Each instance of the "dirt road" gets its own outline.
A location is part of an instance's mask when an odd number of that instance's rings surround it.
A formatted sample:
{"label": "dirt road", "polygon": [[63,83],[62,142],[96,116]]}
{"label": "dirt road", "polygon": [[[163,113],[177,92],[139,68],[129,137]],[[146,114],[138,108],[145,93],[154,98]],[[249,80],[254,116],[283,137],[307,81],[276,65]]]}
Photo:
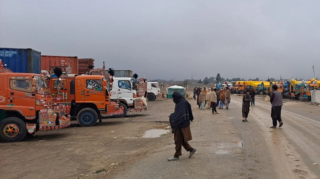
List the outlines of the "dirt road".
{"label": "dirt road", "polygon": [[319,112],[320,107],[293,101],[285,101],[283,112],[283,120],[285,124],[283,128],[273,129],[268,128],[272,125],[270,117],[270,104],[264,101],[262,97],[257,97],[256,106],[252,107],[249,116],[249,122],[244,124],[241,120],[241,97],[233,94],[231,106],[229,110],[219,110],[220,114],[211,115],[209,110],[205,111],[201,111],[194,105],[195,122],[192,123],[192,129],[194,140],[190,142],[198,151],[192,159],[187,158],[188,154],[184,151],[184,155],[179,161],[173,162],[167,162],[166,158],[173,155],[174,145],[169,143],[154,151],[146,158],[137,162],[123,172],[119,173],[115,178],[134,178],[138,179],[147,178],[238,178],[269,178],[290,179],[297,178],[301,179],[306,178],[319,178],[320,150],[319,130],[320,124]]}
{"label": "dirt road", "polygon": [[212,115],[210,110],[199,111],[194,100],[189,100],[193,108],[195,119],[191,125],[193,140],[189,143],[198,150],[192,159],[187,158],[188,154],[184,151],[180,161],[168,162],[166,159],[174,154],[173,136],[169,133],[158,138],[141,138],[148,129],[167,129],[168,115],[173,111],[174,105],[172,100],[149,102],[149,111],[141,115],[133,115],[129,117],[120,119],[113,118],[105,119],[102,124],[88,128],[81,127],[75,123],[70,127],[65,129],[40,133],[35,138],[31,137],[24,141],[17,143],[0,143],[0,168],[1,178],[67,178],[134,178],[138,179],[147,178],[279,178],[320,178],[319,166],[320,162],[320,141],[318,137],[320,133],[320,107],[294,101],[285,101],[282,115],[285,125],[280,129],[270,129],[271,124],[270,113],[270,104],[264,101],[262,97],[257,97],[256,106],[252,107],[248,118],[249,122],[244,124],[241,120],[241,96],[233,95],[229,110],[219,110],[219,114]]}

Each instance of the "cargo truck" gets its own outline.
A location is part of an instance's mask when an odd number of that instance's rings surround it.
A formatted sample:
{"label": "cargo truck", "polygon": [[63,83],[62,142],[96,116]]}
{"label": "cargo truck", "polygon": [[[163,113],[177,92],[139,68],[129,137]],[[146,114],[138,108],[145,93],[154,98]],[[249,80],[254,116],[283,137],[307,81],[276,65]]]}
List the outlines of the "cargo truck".
{"label": "cargo truck", "polygon": [[144,97],[148,99],[148,101],[156,101],[154,100],[159,99],[163,98],[162,92],[161,94],[160,92],[160,86],[158,82],[148,82],[147,79],[143,78],[140,78],[137,82],[136,87],[137,85],[137,97]]}
{"label": "cargo truck", "polygon": [[[75,118],[81,126],[87,127],[88,126],[93,126],[99,121],[101,122],[103,117],[107,117],[112,116],[121,117],[125,116],[127,111],[127,107],[118,101],[113,101],[111,100],[109,91],[107,89],[107,81],[104,76],[100,75],[87,75],[73,76],[69,75],[65,77],[62,75],[61,79],[57,78],[52,78],[50,81],[50,88],[52,93],[54,97],[53,101],[58,104],[62,104],[68,107],[68,112],[72,118]],[[140,104],[135,104],[138,106]]]}
{"label": "cargo truck", "polygon": [[48,130],[64,128],[70,125],[70,120],[69,116],[66,112],[66,109],[64,105],[57,105],[52,102],[53,98],[47,83],[47,76],[33,73],[0,73],[0,79],[1,83],[0,88],[0,140],[7,142],[16,142],[24,139],[27,133],[35,135],[38,130]]}

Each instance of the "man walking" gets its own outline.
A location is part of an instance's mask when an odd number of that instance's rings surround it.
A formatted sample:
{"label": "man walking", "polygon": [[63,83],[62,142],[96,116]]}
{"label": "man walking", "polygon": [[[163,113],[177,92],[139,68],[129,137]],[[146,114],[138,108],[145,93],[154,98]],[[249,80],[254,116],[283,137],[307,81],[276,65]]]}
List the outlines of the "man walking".
{"label": "man walking", "polygon": [[[215,105],[219,106],[217,105],[221,106],[219,105],[220,103],[220,93],[221,95],[219,88],[216,88],[217,102],[217,104]],[[220,109],[220,107],[218,108]]]}
{"label": "man walking", "polygon": [[174,132],[174,137],[176,148],[175,146],[176,151],[173,157],[168,158],[168,161],[172,161],[179,160],[179,156],[181,156],[182,155],[181,150],[182,146],[184,147],[186,151],[190,152],[189,157],[190,159],[196,151],[197,150],[193,148],[189,145],[188,141],[192,140],[192,138],[190,126],[190,121],[192,122],[194,118],[192,113],[191,106],[188,101],[185,100],[182,95],[178,92],[174,92],[172,96],[175,104],[175,111],[170,116],[170,123],[172,131],[173,134]]}
{"label": "man walking", "polygon": [[282,127],[283,123],[281,117],[281,111],[283,103],[282,101],[282,97],[281,93],[276,89],[278,89],[277,85],[273,85],[272,87],[273,91],[271,94],[270,103],[271,101],[272,107],[271,111],[271,115],[273,122],[273,126],[269,127],[272,128],[276,128],[277,126],[277,120],[279,123],[279,127]]}
{"label": "man walking", "polygon": [[217,100],[216,89],[213,89],[211,95],[210,93],[210,98],[212,110],[212,114],[216,113],[217,115],[218,113],[216,109],[216,107],[217,103],[216,105]]}
{"label": "man walking", "polygon": [[199,98],[200,100],[199,96],[200,98],[201,88],[197,88],[197,93],[196,91],[197,97],[197,104],[199,107],[200,109],[200,103]]}
{"label": "man walking", "polygon": [[193,91],[193,96],[194,100],[196,100],[197,88],[196,86]]}
{"label": "man walking", "polygon": [[231,95],[229,89],[229,87],[227,87],[225,93],[225,101],[226,109],[229,109],[229,105],[231,101]]}
{"label": "man walking", "polygon": [[255,90],[253,88],[250,90],[251,102],[251,106],[253,106],[254,105],[255,107]]}

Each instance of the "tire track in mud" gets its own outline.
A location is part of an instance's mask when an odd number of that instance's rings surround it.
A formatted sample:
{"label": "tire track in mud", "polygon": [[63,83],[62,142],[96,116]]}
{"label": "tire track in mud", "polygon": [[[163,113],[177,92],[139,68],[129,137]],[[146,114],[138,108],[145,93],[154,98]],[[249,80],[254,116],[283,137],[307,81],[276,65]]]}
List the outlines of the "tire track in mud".
{"label": "tire track in mud", "polygon": [[[316,155],[319,159],[319,151],[315,151],[314,147],[320,148],[316,142],[308,142],[312,136],[313,141],[317,141],[315,135],[303,128],[299,127],[298,123],[293,120],[298,117],[310,123],[307,123],[315,128],[319,128],[318,125],[319,122],[312,119],[301,116],[283,109],[282,116],[284,123],[285,123],[284,128],[274,130],[269,128],[272,124],[272,121],[270,115],[271,106],[256,101],[256,106],[251,108],[249,116],[249,119],[253,117],[255,121],[257,121],[261,128],[265,140],[267,141],[269,149],[272,155],[270,156],[273,160],[274,168],[279,178],[317,178],[313,173],[318,173],[314,170],[310,169],[310,161],[305,160],[307,153],[313,155],[308,157],[314,158]],[[241,107],[241,98],[235,97],[233,101],[234,104]],[[304,153],[296,147],[300,147],[305,145],[309,152]]]}

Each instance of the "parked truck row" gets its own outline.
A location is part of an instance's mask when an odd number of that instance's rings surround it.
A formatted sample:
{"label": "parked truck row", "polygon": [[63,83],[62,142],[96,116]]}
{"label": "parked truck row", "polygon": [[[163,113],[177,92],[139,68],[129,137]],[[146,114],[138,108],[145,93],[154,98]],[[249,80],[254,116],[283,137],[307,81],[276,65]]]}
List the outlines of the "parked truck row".
{"label": "parked truck row", "polygon": [[[76,119],[81,126],[92,126],[101,121],[105,117],[123,117],[132,112],[141,112],[147,110],[147,103],[146,99],[153,101],[157,98],[161,98],[160,88],[158,82],[147,82],[147,79],[137,81],[134,77],[120,74],[127,74],[132,75],[132,71],[128,72],[130,70],[117,70],[118,78],[113,69],[105,70],[104,62],[102,68],[94,68],[94,59],[82,59],[80,65],[77,57],[53,56],[44,56],[31,49],[9,49],[0,48],[0,59],[5,57],[6,61],[11,65],[0,64],[0,79],[5,86],[0,87],[0,132],[0,140],[8,142],[13,142],[22,140],[28,133],[33,135],[40,130],[46,130],[57,129],[69,126],[71,119]],[[145,93],[141,96],[137,91]],[[85,64],[88,60],[88,70]],[[21,62],[25,63],[19,67]],[[12,72],[10,68],[16,69]]]}
{"label": "parked truck row", "polygon": [[320,89],[320,81],[313,79],[309,81],[298,81],[293,79],[290,81],[281,81],[277,82],[263,81],[237,81],[234,86],[235,87],[231,88],[231,92],[237,94],[244,94],[245,91],[249,89],[254,89],[256,93],[260,95],[265,95],[263,94],[269,95],[272,91],[272,85],[277,85],[279,90],[282,94],[284,98],[306,99],[311,100],[311,90],[318,89]]}

